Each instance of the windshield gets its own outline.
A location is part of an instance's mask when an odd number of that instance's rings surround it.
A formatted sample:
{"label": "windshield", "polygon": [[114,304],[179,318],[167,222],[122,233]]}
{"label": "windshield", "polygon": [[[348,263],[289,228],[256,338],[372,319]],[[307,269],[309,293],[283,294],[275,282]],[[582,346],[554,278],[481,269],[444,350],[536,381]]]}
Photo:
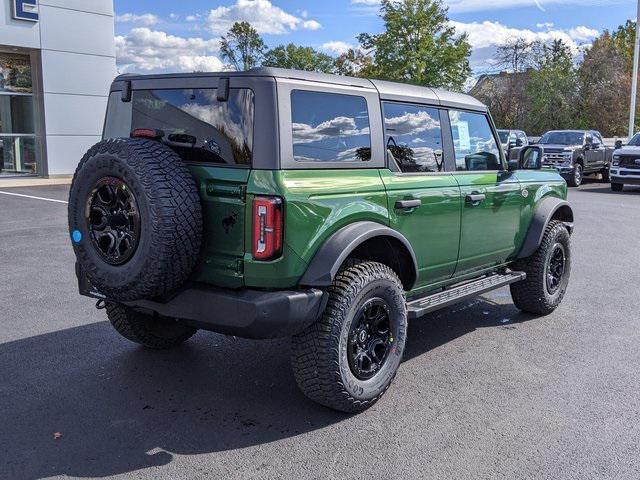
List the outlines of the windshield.
{"label": "windshield", "polygon": [[500,140],[501,143],[507,143],[508,141],[510,131],[506,130],[498,130],[498,133]]}
{"label": "windshield", "polygon": [[630,146],[640,146],[640,134],[636,134],[628,143],[627,145]]}
{"label": "windshield", "polygon": [[539,143],[543,144],[576,145],[582,145],[584,141],[584,132],[557,131],[555,132],[549,132],[544,135],[541,139]]}

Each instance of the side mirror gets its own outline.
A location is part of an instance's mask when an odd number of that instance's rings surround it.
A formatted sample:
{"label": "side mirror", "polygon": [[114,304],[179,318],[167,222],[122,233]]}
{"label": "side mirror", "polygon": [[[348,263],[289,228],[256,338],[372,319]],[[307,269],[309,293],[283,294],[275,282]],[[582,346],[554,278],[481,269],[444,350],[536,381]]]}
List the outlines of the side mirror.
{"label": "side mirror", "polygon": [[542,168],[544,153],[543,149],[541,147],[533,146],[528,146],[520,151],[518,163],[520,169],[531,170],[538,170]]}
{"label": "side mirror", "polygon": [[623,145],[623,144],[622,140],[617,140],[615,143],[615,149],[621,149]]}
{"label": "side mirror", "polygon": [[515,143],[515,146],[518,147],[522,147],[523,145],[523,140],[520,138],[518,138]]}

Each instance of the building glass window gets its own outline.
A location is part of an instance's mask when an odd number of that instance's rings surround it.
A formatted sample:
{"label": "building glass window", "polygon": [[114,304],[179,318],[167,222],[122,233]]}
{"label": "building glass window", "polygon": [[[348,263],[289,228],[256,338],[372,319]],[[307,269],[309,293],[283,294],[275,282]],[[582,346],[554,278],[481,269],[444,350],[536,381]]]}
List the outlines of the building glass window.
{"label": "building glass window", "polygon": [[24,174],[39,174],[36,150],[36,143],[31,65],[29,55],[11,54],[0,52],[0,176],[8,176]]}

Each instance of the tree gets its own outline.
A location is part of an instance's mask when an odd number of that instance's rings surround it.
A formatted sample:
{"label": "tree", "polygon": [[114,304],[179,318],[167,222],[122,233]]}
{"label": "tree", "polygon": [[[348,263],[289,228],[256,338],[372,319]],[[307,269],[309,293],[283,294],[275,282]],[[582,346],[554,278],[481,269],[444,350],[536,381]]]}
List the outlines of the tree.
{"label": "tree", "polygon": [[624,135],[628,125],[627,116],[631,87],[631,73],[627,71],[624,50],[619,50],[614,37],[606,30],[592,45],[586,52],[578,71],[580,86],[580,112],[582,123],[585,128],[596,129],[600,131],[606,136]]}
{"label": "tree", "polygon": [[333,73],[335,69],[335,64],[334,59],[330,56],[317,51],[310,47],[295,46],[292,42],[291,44],[278,46],[266,52],[263,64],[265,66],[285,68],[328,73]]}
{"label": "tree", "polygon": [[354,77],[361,76],[363,71],[370,71],[372,66],[372,57],[368,55],[359,48],[354,49],[350,49],[335,59],[335,72],[340,75],[352,76]]}
{"label": "tree", "polygon": [[260,65],[263,61],[266,48],[264,41],[253,27],[247,22],[235,22],[226,35],[221,38],[220,45],[221,55],[223,59],[228,61],[236,70],[248,70]]}
{"label": "tree", "polygon": [[526,89],[529,102],[527,113],[527,121],[524,128],[531,133],[543,133],[548,130],[577,128],[576,122],[578,110],[578,78],[572,52],[568,46],[561,40],[553,40],[551,43],[542,47],[535,60],[540,68],[531,72],[531,77]]}
{"label": "tree", "polygon": [[618,28],[611,36],[613,42],[616,50],[618,53],[624,60],[626,69],[630,74],[632,71],[635,42],[636,28],[636,22],[628,19],[625,24],[618,27]]}
{"label": "tree", "polygon": [[493,76],[488,87],[477,89],[477,98],[489,106],[496,124],[503,128],[520,128],[526,121],[528,114],[528,102],[527,87],[532,69],[536,67],[536,60],[543,46],[540,42],[530,42],[523,38],[515,38],[497,48],[496,57],[496,65],[503,73],[497,76]]}
{"label": "tree", "polygon": [[461,90],[471,72],[469,62],[471,48],[466,35],[457,35],[447,16],[448,11],[441,0],[381,0],[381,16],[384,22],[385,31],[377,35],[362,33],[357,37],[363,51],[372,57],[372,61],[365,63],[359,74],[363,76],[371,76],[383,79]]}

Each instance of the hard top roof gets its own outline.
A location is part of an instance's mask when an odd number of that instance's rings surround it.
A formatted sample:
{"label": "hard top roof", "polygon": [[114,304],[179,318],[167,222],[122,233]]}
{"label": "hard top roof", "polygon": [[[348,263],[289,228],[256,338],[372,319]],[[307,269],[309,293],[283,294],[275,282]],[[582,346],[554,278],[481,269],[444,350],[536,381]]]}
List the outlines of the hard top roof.
{"label": "hard top roof", "polygon": [[126,74],[118,76],[114,81],[120,81],[144,79],[152,79],[208,77],[265,77],[282,78],[331,84],[351,86],[367,89],[377,89],[381,99],[385,100],[433,104],[479,111],[487,111],[486,106],[473,97],[468,95],[433,88],[414,85],[380,80],[374,80],[322,73],[270,67],[262,67],[240,72],[211,72],[159,74],[144,75],[138,74]]}

